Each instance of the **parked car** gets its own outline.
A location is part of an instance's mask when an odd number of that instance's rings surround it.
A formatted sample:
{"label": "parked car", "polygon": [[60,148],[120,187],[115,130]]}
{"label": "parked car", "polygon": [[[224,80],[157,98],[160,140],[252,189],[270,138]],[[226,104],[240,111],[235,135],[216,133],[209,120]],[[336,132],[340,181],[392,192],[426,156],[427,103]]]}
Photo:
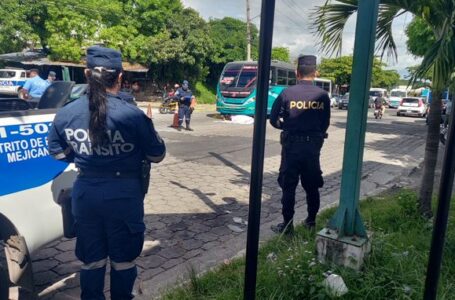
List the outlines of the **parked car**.
{"label": "parked car", "polygon": [[0,94],[13,95],[17,95],[22,88],[25,83],[27,79],[26,74],[26,70],[22,69],[10,69],[0,69]]}
{"label": "parked car", "polygon": [[427,106],[425,100],[421,98],[415,97],[405,97],[401,102],[398,108],[397,112],[397,116],[406,115],[415,115],[421,117],[425,117],[427,113]]}
{"label": "parked car", "polygon": [[338,104],[338,108],[341,109],[348,108],[349,100],[349,93],[346,93],[346,94],[342,96]]}

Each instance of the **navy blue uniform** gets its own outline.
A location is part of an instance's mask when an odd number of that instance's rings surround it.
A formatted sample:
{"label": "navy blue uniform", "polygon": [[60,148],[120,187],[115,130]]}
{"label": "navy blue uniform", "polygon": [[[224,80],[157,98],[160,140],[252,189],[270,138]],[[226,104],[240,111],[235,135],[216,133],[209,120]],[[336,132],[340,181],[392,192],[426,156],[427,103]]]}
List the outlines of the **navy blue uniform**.
{"label": "navy blue uniform", "polygon": [[178,113],[179,121],[179,127],[181,127],[183,123],[184,118],[188,129],[190,124],[191,116],[191,111],[190,107],[193,96],[192,91],[189,89],[184,90],[183,88],[179,88],[175,94],[175,97],[178,97],[179,101],[179,109]]}
{"label": "navy blue uniform", "polygon": [[72,204],[76,230],[76,255],[84,264],[80,272],[81,279],[82,299],[104,299],[103,290],[105,269],[108,256],[111,263],[111,299],[132,299],[131,293],[137,273],[134,261],[140,254],[143,246],[145,226],[143,221],[144,213],[143,205],[144,193],[141,189],[141,175],[142,161],[159,162],[165,157],[165,145],[155,130],[151,121],[141,110],[125,101],[120,96],[108,95],[107,104],[107,133],[110,141],[104,146],[92,147],[88,131],[90,115],[88,97],[84,96],[68,104],[58,111],[48,137],[50,154],[57,159],[73,162],[79,168],[80,173],[73,187]]}
{"label": "navy blue uniform", "polygon": [[300,180],[307,195],[308,223],[314,223],[320,204],[319,188],[323,186],[322,172],[320,166],[320,152],[330,121],[330,100],[326,91],[313,85],[311,81],[301,81],[296,85],[288,88],[281,93],[273,105],[270,116],[270,124],[276,128],[284,130],[281,134],[282,152],[281,164],[279,173],[278,182],[283,192],[282,198],[284,225],[292,222],[294,214],[295,198],[295,190]]}

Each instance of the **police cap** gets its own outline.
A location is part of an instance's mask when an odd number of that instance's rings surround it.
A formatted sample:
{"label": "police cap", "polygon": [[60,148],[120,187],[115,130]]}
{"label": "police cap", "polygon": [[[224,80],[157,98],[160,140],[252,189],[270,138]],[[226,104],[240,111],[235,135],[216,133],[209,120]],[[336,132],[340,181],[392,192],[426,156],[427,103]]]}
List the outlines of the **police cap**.
{"label": "police cap", "polygon": [[120,52],[113,49],[103,47],[99,46],[92,46],[87,49],[87,67],[91,69],[98,67],[103,67],[109,69],[122,70],[122,58]]}
{"label": "police cap", "polygon": [[301,66],[309,67],[316,66],[316,62],[317,60],[316,56],[312,55],[300,55],[298,59],[298,64],[299,68]]}

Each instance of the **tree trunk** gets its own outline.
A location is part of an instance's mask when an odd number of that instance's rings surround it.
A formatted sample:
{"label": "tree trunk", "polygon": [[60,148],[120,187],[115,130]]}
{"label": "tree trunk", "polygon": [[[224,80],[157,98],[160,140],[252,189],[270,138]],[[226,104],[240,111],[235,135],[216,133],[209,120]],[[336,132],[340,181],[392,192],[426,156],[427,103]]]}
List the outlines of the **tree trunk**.
{"label": "tree trunk", "polygon": [[436,166],[438,153],[439,139],[441,114],[442,96],[442,90],[435,90],[432,96],[432,101],[430,106],[430,110],[428,118],[428,126],[425,151],[424,159],[423,174],[420,188],[419,201],[419,209],[423,217],[431,218],[433,214],[432,211],[432,199]]}

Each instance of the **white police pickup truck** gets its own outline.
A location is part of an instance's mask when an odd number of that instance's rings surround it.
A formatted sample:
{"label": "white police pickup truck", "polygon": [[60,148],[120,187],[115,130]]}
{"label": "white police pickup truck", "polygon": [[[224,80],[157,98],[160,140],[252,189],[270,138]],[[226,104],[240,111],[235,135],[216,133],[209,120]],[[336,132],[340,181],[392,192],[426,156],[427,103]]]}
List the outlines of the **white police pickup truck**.
{"label": "white police pickup truck", "polygon": [[31,263],[31,258],[37,249],[63,235],[62,203],[68,203],[72,184],[76,177],[76,173],[73,165],[58,161],[49,156],[47,148],[47,135],[58,107],[62,106],[69,98],[73,83],[67,82],[59,82],[50,86],[41,99],[37,109],[27,109],[27,101],[20,99],[0,99],[0,252],[0,283],[0,299],[8,299],[13,294],[23,295],[26,299],[33,298],[34,292],[33,275]]}
{"label": "white police pickup truck", "polygon": [[6,68],[8,69],[0,69],[0,94],[17,95],[24,85],[27,79],[26,74],[26,70],[20,69]]}

